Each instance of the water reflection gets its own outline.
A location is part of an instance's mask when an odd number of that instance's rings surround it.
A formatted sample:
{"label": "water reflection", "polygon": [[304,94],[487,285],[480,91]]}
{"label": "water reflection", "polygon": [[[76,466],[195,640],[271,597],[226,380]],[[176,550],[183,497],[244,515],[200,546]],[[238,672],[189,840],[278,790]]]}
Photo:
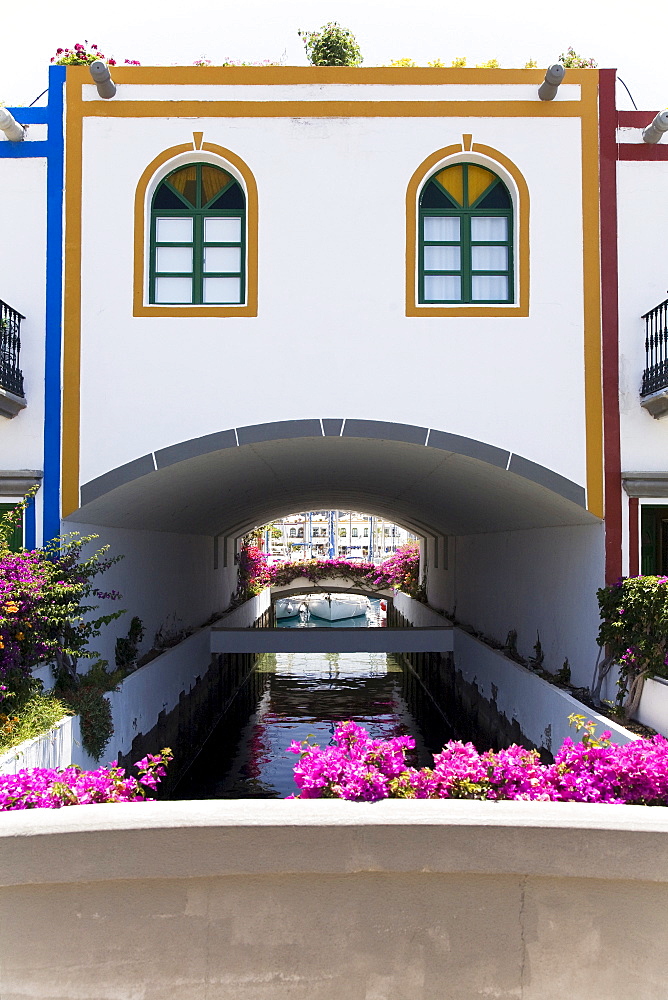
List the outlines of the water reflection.
{"label": "water reflection", "polygon": [[432,763],[432,757],[452,735],[442,715],[412,671],[398,657],[383,653],[285,653],[261,655],[254,671],[176,789],[174,797],[183,799],[264,797],[278,799],[297,791],[292,775],[296,757],[285,750],[292,740],[330,744],[336,722],[353,719],[366,727],[374,737],[383,738],[405,734],[413,735],[417,745],[410,762],[417,767]]}

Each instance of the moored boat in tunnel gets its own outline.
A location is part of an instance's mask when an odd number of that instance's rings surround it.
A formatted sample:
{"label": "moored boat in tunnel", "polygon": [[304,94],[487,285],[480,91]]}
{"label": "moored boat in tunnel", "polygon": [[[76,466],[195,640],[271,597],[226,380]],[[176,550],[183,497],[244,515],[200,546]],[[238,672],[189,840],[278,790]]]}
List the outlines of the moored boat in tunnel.
{"label": "moored boat in tunnel", "polygon": [[368,597],[352,594],[334,594],[329,593],[320,595],[310,595],[303,600],[312,616],[330,621],[335,621],[362,616],[366,614],[370,607],[370,603]]}

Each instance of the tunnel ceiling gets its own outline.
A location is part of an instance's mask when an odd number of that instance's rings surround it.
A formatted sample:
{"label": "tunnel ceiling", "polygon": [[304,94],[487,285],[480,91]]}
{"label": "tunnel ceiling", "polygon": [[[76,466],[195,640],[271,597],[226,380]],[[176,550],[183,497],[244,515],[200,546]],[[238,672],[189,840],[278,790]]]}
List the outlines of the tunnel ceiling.
{"label": "tunnel ceiling", "polygon": [[359,510],[383,516],[422,533],[465,534],[592,523],[598,520],[584,509],[584,490],[576,484],[518,456],[474,440],[421,427],[363,420],[298,420],[229,430],[179,444],[143,457],[82,486],[82,506],[69,517],[72,521],[129,528],[200,534],[239,534],[251,527],[297,511],[334,508]]}

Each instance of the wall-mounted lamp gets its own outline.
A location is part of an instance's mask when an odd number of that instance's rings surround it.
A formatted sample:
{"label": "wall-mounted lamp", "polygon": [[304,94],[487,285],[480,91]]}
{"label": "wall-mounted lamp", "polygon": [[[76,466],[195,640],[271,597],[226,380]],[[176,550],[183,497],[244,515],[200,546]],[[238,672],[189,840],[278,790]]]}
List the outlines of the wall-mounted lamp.
{"label": "wall-mounted lamp", "polygon": [[650,124],[643,130],[642,136],[644,143],[654,144],[660,141],[664,133],[668,131],[668,109],[658,113]]}
{"label": "wall-mounted lamp", "polygon": [[559,86],[563,81],[566,70],[562,64],[558,63],[550,65],[546,72],[544,80],[538,91],[538,95],[541,101],[550,101],[555,98]]}
{"label": "wall-mounted lamp", "polygon": [[99,96],[104,99],[109,99],[114,97],[116,93],[116,86],[111,78],[110,72],[108,66],[101,60],[96,60],[89,65],[89,70],[97,89]]}
{"label": "wall-mounted lamp", "polygon": [[3,108],[0,108],[0,130],[5,133],[7,139],[13,142],[19,142],[25,140],[26,131],[24,127],[17,122],[10,112]]}

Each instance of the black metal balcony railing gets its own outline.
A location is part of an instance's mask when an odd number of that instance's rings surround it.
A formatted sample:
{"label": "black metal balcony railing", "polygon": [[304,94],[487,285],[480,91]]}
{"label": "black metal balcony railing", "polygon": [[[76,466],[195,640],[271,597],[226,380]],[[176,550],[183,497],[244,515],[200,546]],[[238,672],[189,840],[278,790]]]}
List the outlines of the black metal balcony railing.
{"label": "black metal balcony railing", "polygon": [[646,357],[646,363],[642,381],[641,396],[646,396],[662,389],[668,388],[668,298],[641,318],[645,319],[646,329],[645,343]]}
{"label": "black metal balcony railing", "polygon": [[0,387],[20,397],[24,397],[23,376],[19,365],[20,347],[20,323],[23,316],[0,300]]}

